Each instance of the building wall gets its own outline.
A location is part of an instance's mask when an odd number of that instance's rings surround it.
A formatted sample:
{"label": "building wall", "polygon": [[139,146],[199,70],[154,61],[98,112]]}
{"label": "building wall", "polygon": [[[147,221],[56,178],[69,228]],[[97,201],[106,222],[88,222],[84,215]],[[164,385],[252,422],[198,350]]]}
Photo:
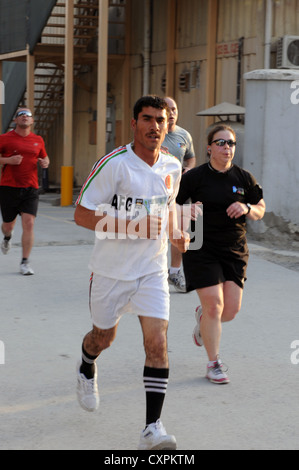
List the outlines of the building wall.
{"label": "building wall", "polygon": [[[96,138],[95,130],[97,115],[97,68],[95,66],[85,69],[87,70],[79,75],[79,79],[84,83],[84,87],[74,84],[73,139],[73,158],[72,162],[74,169],[74,182],[75,186],[81,186],[84,182],[94,164],[102,155],[97,155]],[[123,123],[122,100],[122,62],[116,60],[109,62],[108,83],[108,102],[113,102],[115,112],[113,116],[113,128],[111,133],[113,137],[113,142],[107,145],[107,151],[123,144],[121,134],[121,128]],[[62,106],[57,119],[51,129],[46,142],[48,153],[51,159],[51,165],[49,168],[49,179],[52,184],[60,185],[60,175],[63,156],[61,152],[63,148],[63,135],[64,121],[63,114],[64,110]],[[99,112],[106,114],[106,108]],[[90,87],[90,91],[86,90]]]}
{"label": "building wall", "polygon": [[299,0],[273,0],[273,38],[277,38],[288,34],[294,35],[298,34],[299,28]]}
{"label": "building wall", "polygon": [[[174,45],[175,49],[175,84],[174,97],[178,103],[179,113],[179,124],[189,130],[193,138],[198,164],[205,160],[206,129],[211,122],[206,118],[195,115],[206,108],[206,95],[208,74],[207,39],[210,29],[208,11],[209,0],[171,0],[176,14]],[[226,101],[236,105],[239,79],[239,104],[245,107],[246,85],[243,75],[247,72],[264,68],[266,0],[218,0],[216,43],[216,71],[214,97],[214,105]],[[109,62],[108,72],[109,78],[108,93],[115,103],[115,146],[123,144],[121,134],[130,138],[130,113],[135,102],[143,94],[144,68],[145,0],[131,0],[131,15],[130,19],[128,61],[129,86],[124,88],[123,83],[122,64]],[[74,171],[76,183],[81,185],[94,161],[98,158],[95,146],[89,143],[89,121],[94,118],[90,108],[96,105],[96,67],[82,78],[93,87],[91,92],[75,87],[74,142]],[[165,89],[167,39],[167,0],[152,0],[151,21],[150,82],[150,93],[165,94]],[[277,39],[286,34],[299,34],[299,0],[273,0],[272,33],[272,50],[271,67],[275,63]],[[57,160],[51,170],[51,180],[59,183],[60,179],[59,153],[61,149],[63,123],[61,118],[52,130],[48,140],[49,156],[54,155]],[[187,73],[191,73],[191,86],[186,92],[180,88],[179,79]],[[127,114],[123,109],[124,95],[129,96],[129,110]],[[241,37],[243,48],[240,61],[238,65],[238,47]]]}
{"label": "building wall", "polygon": [[[174,97],[178,104],[179,112],[179,124],[189,130],[193,138],[198,163],[205,160],[206,129],[210,123],[204,117],[197,117],[196,113],[206,108],[207,52],[208,12],[208,0],[173,0],[173,5],[176,10],[175,45],[175,88]],[[225,101],[236,104],[238,79],[240,83],[240,105],[244,105],[245,85],[242,76],[245,72],[262,67],[264,56],[263,46],[264,40],[265,4],[264,0],[220,0],[218,4],[217,24],[216,85],[214,93],[214,105]],[[151,74],[151,93],[164,94],[162,84],[165,79],[166,67],[167,32],[165,26],[167,18],[167,1],[153,0],[152,17]],[[143,2],[133,0],[133,19],[132,24],[136,25],[132,34],[132,90],[131,99],[132,103],[136,100],[142,91],[143,69],[143,45],[144,25]],[[186,92],[179,88],[179,78],[186,73],[190,73],[192,82],[190,89]],[[244,37],[240,71],[238,76],[238,47],[239,39]]]}
{"label": "building wall", "polygon": [[[243,78],[244,73],[264,67],[264,57],[266,6],[266,0],[220,0],[218,3],[216,73],[215,105],[224,101],[245,106],[246,83]],[[207,59],[206,55],[208,20],[208,0],[173,0],[173,4],[176,11],[175,46],[176,50],[175,85],[175,97],[179,107],[179,124],[188,129],[192,134],[199,163],[204,152],[206,119],[200,117],[196,117],[196,113],[205,109],[205,97],[207,69],[206,65]],[[167,44],[166,37],[167,1],[153,0],[152,21],[151,80],[151,93],[164,94],[161,84],[166,72],[166,50]],[[132,0],[133,5],[132,56],[132,86],[131,101],[134,102],[142,92],[143,66],[144,4],[139,0]],[[275,62],[276,40],[286,34],[296,34],[299,30],[299,0],[273,0],[272,23],[272,62]],[[199,87],[192,88],[187,92],[179,90],[179,75],[195,68],[200,67]],[[238,70],[238,46],[240,38],[244,38],[239,73]],[[239,103],[237,103],[237,93],[238,79],[240,83]]]}
{"label": "building wall", "polygon": [[[299,144],[299,134],[297,130],[299,103],[298,97],[299,83],[299,71],[281,70],[270,69],[250,72],[244,76],[248,82],[246,102],[248,114],[245,127],[245,150],[244,167],[254,174],[264,190],[267,207],[267,212],[273,214],[285,221],[292,221],[293,226],[289,228],[299,232],[299,214],[298,210],[299,190],[299,161],[297,156]],[[264,220],[265,230],[269,224],[269,217]]]}
{"label": "building wall", "polygon": [[[89,136],[90,134],[90,127],[89,122],[93,120],[97,94],[96,91],[96,74],[93,67],[91,70],[80,77],[84,82],[86,86],[91,88],[90,92],[78,85],[74,85],[73,133],[73,153],[72,164],[74,167],[74,179],[75,185],[81,185],[84,181],[97,158],[96,151],[96,145],[91,145]],[[55,121],[48,135],[46,143],[48,153],[51,160],[51,164],[49,168],[49,181],[58,185],[60,184],[61,170],[63,159],[62,151],[63,151],[64,108],[62,106],[57,119]]]}

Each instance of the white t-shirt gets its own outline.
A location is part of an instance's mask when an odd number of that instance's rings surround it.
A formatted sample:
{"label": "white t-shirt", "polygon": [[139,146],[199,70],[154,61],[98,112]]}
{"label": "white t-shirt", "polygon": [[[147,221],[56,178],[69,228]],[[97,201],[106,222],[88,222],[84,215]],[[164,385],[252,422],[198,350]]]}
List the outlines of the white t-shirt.
{"label": "white t-shirt", "polygon": [[151,167],[136,155],[129,144],[116,150],[99,160],[94,166],[80,193],[77,203],[90,210],[95,211],[101,216],[106,212],[110,215],[125,218],[134,219],[137,215],[156,214],[162,218],[162,232],[158,239],[143,239],[123,234],[114,234],[112,228],[110,233],[96,232],[95,244],[89,267],[95,273],[119,280],[133,280],[148,274],[167,269],[167,258],[168,240],[166,228],[168,219],[168,209],[175,201],[179,187],[181,175],[181,166],[179,161],[173,156],[162,150],[156,163]]}

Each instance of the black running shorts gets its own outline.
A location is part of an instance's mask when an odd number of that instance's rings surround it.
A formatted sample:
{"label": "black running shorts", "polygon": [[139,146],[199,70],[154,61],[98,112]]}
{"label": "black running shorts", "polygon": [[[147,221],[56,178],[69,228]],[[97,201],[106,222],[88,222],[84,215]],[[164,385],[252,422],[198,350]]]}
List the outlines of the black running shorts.
{"label": "black running shorts", "polygon": [[249,256],[248,247],[245,239],[229,247],[221,246],[214,244],[204,243],[200,250],[188,251],[183,255],[183,263],[186,282],[186,287],[188,292],[194,290],[220,284],[226,281],[234,281],[239,287],[243,288],[246,280],[246,273]]}
{"label": "black running shorts", "polygon": [[39,200],[38,189],[32,188],[17,188],[4,186],[0,186],[0,200],[1,210],[3,222],[8,223],[13,222],[17,216],[23,213],[30,214],[34,216],[37,216],[38,204]]}

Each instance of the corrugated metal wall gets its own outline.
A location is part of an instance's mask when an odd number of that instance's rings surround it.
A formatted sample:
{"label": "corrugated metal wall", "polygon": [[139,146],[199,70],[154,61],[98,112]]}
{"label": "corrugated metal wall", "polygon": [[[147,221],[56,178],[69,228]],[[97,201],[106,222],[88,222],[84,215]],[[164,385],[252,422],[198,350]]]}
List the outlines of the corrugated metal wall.
{"label": "corrugated metal wall", "polygon": [[[175,36],[173,41],[175,50],[175,87],[174,96],[179,106],[179,124],[189,130],[193,138],[199,163],[205,156],[206,130],[206,119],[195,115],[206,108],[207,82],[209,69],[207,59],[207,39],[209,31],[208,8],[209,0],[172,0],[176,15]],[[216,51],[215,104],[225,101],[236,103],[237,97],[237,83],[240,78],[240,104],[244,106],[245,92],[245,84],[242,77],[245,72],[264,67],[264,56],[266,0],[218,0]],[[152,0],[151,23],[151,49],[150,92],[163,95],[166,75],[167,23],[167,0]],[[129,92],[131,107],[143,92],[144,66],[145,0],[132,0],[130,24],[130,49],[129,53],[130,67],[130,88]],[[272,63],[275,63],[275,44],[278,38],[285,35],[299,35],[299,0],[273,0],[272,42],[273,44]],[[109,64],[110,89],[119,104],[123,101],[120,95],[124,92],[121,82],[122,76]],[[80,143],[85,142],[88,129],[85,125],[74,137],[74,147],[81,149]],[[240,38],[244,38],[241,60],[241,73],[238,77],[238,43]],[[187,72],[191,78],[191,85],[184,90],[180,85],[180,80]],[[87,177],[79,163],[76,169],[76,178],[79,183]],[[75,92],[76,109],[83,109],[81,105],[89,102],[85,94],[83,101]],[[128,127],[130,123],[123,120],[123,111],[119,105],[117,109],[117,121]],[[88,161],[93,159],[93,148],[89,148]],[[91,92],[88,98],[95,99]]]}
{"label": "corrugated metal wall", "polygon": [[[208,18],[208,0],[171,0],[176,13],[176,22],[174,42],[175,54],[175,87],[174,96],[178,104],[179,112],[179,124],[189,130],[193,138],[198,164],[205,159],[206,135],[206,118],[196,116],[196,113],[205,109],[208,71],[207,56]],[[236,103],[238,74],[238,40],[244,37],[241,67],[241,87],[240,104],[244,106],[245,92],[245,84],[242,76],[245,72],[264,67],[265,22],[266,0],[219,0],[217,35],[216,81],[215,90],[215,104],[225,101]],[[166,75],[167,27],[167,0],[152,0],[151,23],[151,51],[150,92],[163,95]],[[130,89],[129,91],[131,107],[143,92],[144,66],[145,0],[132,0],[130,24]],[[272,41],[274,45],[277,38],[287,34],[299,34],[299,0],[273,0]],[[93,160],[94,146],[85,147],[87,127],[78,125],[79,117],[75,116],[74,148],[78,148],[75,178],[80,185],[86,177],[86,166],[90,166]],[[118,103],[122,102],[121,94],[123,90],[121,82],[121,73],[109,65],[109,83],[111,92]],[[75,113],[86,112],[87,103],[95,98],[91,93],[89,97],[80,90],[75,91]],[[192,72],[192,86],[186,91],[180,90],[179,79],[186,72]],[[128,128],[130,123],[123,119],[123,111],[119,105],[117,109],[117,121]],[[82,151],[85,157],[81,162]],[[275,52],[273,52],[273,60],[275,63]],[[56,133],[61,126],[57,125]],[[52,137],[55,142],[55,132]]]}
{"label": "corrugated metal wall", "polygon": [[276,38],[281,37],[285,35],[299,35],[299,0],[273,0],[273,36]]}
{"label": "corrugated metal wall", "polygon": [[[218,0],[216,70],[215,105],[224,101],[244,106],[245,94],[245,84],[243,77],[245,72],[264,67],[265,24],[266,14],[266,0]],[[207,63],[206,53],[208,20],[208,0],[173,0],[173,6],[176,10],[175,47],[176,62],[175,69],[175,98],[179,107],[179,123],[190,131],[193,137],[197,153],[202,155],[205,139],[205,120],[196,116],[197,112],[205,109],[205,99]],[[162,84],[165,79],[166,69],[167,32],[165,27],[167,20],[167,1],[153,0],[152,19],[151,83],[151,93],[163,94]],[[287,34],[299,35],[299,0],[273,0],[272,35],[273,51],[271,64],[275,66],[275,45],[278,38]],[[138,82],[142,81],[143,73],[142,50],[143,38],[143,2],[133,0],[133,16],[140,19],[134,28],[133,53],[139,54],[133,60],[134,66],[132,92],[132,102],[137,97],[137,93],[143,89]],[[180,75],[186,72],[190,72],[195,67],[200,68],[199,83],[186,91],[181,90],[179,84]],[[238,70],[238,61],[239,41],[244,38],[241,43],[243,47]]]}
{"label": "corrugated metal wall", "polygon": [[217,42],[225,42],[234,40],[240,37],[246,37],[244,38],[255,37],[257,34],[257,30],[258,26],[257,19],[258,12],[264,10],[264,0],[219,0],[218,26],[217,37]]}
{"label": "corrugated metal wall", "polygon": [[176,39],[176,48],[181,49],[206,44],[207,26],[207,0],[185,0],[177,2],[177,16]]}

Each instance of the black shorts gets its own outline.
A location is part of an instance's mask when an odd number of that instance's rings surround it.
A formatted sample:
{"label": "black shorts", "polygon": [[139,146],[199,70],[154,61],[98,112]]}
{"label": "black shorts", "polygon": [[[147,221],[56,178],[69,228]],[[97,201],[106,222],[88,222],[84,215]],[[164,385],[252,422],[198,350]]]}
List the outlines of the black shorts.
{"label": "black shorts", "polygon": [[249,255],[246,239],[236,243],[229,247],[217,246],[217,244],[204,243],[200,250],[188,251],[183,255],[183,263],[186,282],[186,287],[188,292],[194,290],[220,284],[226,281],[234,281],[239,287],[243,288],[246,280],[246,272],[248,263]]}
{"label": "black shorts", "polygon": [[3,222],[8,223],[13,222],[17,216],[23,213],[30,214],[34,216],[37,216],[38,204],[39,200],[38,189],[32,188],[17,188],[4,186],[0,186],[0,200],[1,210]]}

